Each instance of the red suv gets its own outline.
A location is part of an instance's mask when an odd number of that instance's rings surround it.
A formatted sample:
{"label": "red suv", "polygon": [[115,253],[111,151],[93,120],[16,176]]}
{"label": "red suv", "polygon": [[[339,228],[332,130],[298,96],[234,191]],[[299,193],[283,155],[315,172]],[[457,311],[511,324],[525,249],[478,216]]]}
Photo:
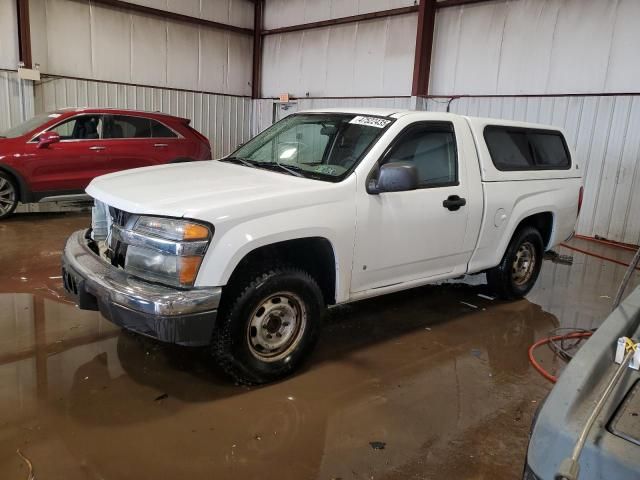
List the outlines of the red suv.
{"label": "red suv", "polygon": [[159,113],[152,113],[126,110],[81,108],[77,109],[65,109],[39,115],[5,132],[0,132],[0,220],[14,212],[19,201],[25,203],[59,199],[66,196],[82,194],[92,178],[111,172],[152,165],[211,159],[211,148],[208,139],[189,126],[190,120]]}

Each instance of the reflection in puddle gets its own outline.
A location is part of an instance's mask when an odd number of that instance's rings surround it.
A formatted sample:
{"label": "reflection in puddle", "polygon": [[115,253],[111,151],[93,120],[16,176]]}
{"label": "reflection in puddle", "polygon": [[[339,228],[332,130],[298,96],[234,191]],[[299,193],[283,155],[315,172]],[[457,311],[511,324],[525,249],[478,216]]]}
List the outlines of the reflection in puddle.
{"label": "reflection in puddle", "polygon": [[[0,294],[0,478],[25,478],[24,464],[15,452],[18,447],[33,461],[38,478],[90,479],[171,478],[313,479],[346,478],[516,478],[521,472],[531,415],[550,387],[528,364],[526,352],[529,345],[557,326],[596,327],[606,315],[624,268],[577,254],[572,267],[545,262],[539,283],[526,300],[508,303],[486,298],[482,275],[465,280],[479,285],[447,285],[426,287],[335,308],[329,314],[316,352],[299,374],[284,381],[259,388],[235,387],[211,365],[207,349],[192,349],[168,346],[119,330],[95,312],[81,311],[60,297],[59,251],[67,235],[88,222],[86,215],[30,223],[22,217],[0,225],[0,261],[6,269],[0,273],[0,291],[23,292]],[[373,450],[369,442],[385,442],[385,450]],[[46,232],[48,247],[41,244]]]}
{"label": "reflection in puddle", "polygon": [[[173,347],[118,330],[94,312],[83,312],[69,304],[27,294],[0,294],[0,386],[0,424],[6,434],[0,441],[0,451],[26,450],[44,478],[107,478],[209,476],[224,478],[345,478],[353,470],[365,476],[388,474],[477,431],[488,419],[504,411],[523,408],[523,388],[538,398],[547,388],[533,376],[523,353],[532,340],[555,326],[555,319],[527,301],[504,304],[479,298],[475,286],[429,287],[335,309],[330,314],[317,352],[299,375],[274,385],[253,389],[234,386],[211,366],[207,350]],[[0,470],[19,478],[20,460],[11,456],[0,458]],[[371,450],[370,441],[384,441],[388,445],[382,453]],[[479,306],[473,312],[462,301]]]}

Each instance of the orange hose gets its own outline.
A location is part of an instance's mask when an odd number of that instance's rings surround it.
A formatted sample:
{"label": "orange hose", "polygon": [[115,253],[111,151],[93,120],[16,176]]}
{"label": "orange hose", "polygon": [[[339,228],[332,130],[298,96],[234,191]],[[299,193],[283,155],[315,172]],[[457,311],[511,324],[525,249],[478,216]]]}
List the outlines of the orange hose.
{"label": "orange hose", "polygon": [[633,245],[615,241],[596,238],[586,236],[577,234],[574,237],[574,238],[601,244],[623,249],[626,250],[636,252],[638,247]]}
{"label": "orange hose", "polygon": [[529,360],[533,367],[546,379],[556,384],[557,377],[551,374],[538,363],[534,356],[535,349],[542,345],[544,345],[553,341],[563,340],[577,338],[584,338],[592,336],[592,332],[574,332],[563,335],[558,335],[541,339],[529,347],[528,354]]}
{"label": "orange hose", "polygon": [[[560,245],[565,248],[579,252],[587,255],[614,263],[624,266],[629,267],[629,264],[622,261],[601,255],[577,247],[571,246],[565,243],[561,243]],[[640,270],[640,267],[636,267],[636,270]]]}

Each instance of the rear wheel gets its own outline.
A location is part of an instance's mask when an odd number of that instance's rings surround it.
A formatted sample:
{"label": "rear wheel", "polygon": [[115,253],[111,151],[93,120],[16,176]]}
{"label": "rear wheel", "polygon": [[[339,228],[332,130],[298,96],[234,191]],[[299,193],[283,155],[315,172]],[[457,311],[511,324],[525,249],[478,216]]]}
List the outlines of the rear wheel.
{"label": "rear wheel", "polygon": [[314,279],[306,272],[293,267],[278,267],[246,275],[229,287],[237,293],[231,293],[232,298],[226,300],[218,318],[212,344],[212,354],[223,370],[238,382],[245,384],[261,384],[277,380],[291,374],[311,352],[317,340],[324,306],[321,290]]}
{"label": "rear wheel", "polygon": [[3,172],[0,172],[0,220],[8,217],[14,212],[18,204],[18,194],[17,187],[13,179]]}
{"label": "rear wheel", "polygon": [[524,297],[534,286],[541,268],[543,256],[543,242],[540,233],[534,227],[523,227],[515,233],[500,264],[487,272],[487,279],[490,289],[499,297],[505,299],[516,299]]}

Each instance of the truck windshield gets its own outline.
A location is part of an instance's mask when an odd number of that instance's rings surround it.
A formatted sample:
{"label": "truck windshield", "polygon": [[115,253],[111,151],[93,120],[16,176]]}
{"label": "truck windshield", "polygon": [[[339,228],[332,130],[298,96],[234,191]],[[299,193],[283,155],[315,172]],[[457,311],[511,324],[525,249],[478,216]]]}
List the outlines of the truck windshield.
{"label": "truck windshield", "polygon": [[291,115],[270,127],[241,147],[223,161],[235,162],[247,166],[272,169],[283,173],[328,181],[339,181],[346,177],[364,155],[371,145],[377,140],[394,120],[386,117],[368,116],[334,113],[310,113]]}
{"label": "truck windshield", "polygon": [[5,131],[0,131],[0,138],[15,138],[20,137],[38,128],[54,118],[60,117],[60,114],[55,112],[49,112],[47,113],[39,114],[26,121],[11,128]]}

